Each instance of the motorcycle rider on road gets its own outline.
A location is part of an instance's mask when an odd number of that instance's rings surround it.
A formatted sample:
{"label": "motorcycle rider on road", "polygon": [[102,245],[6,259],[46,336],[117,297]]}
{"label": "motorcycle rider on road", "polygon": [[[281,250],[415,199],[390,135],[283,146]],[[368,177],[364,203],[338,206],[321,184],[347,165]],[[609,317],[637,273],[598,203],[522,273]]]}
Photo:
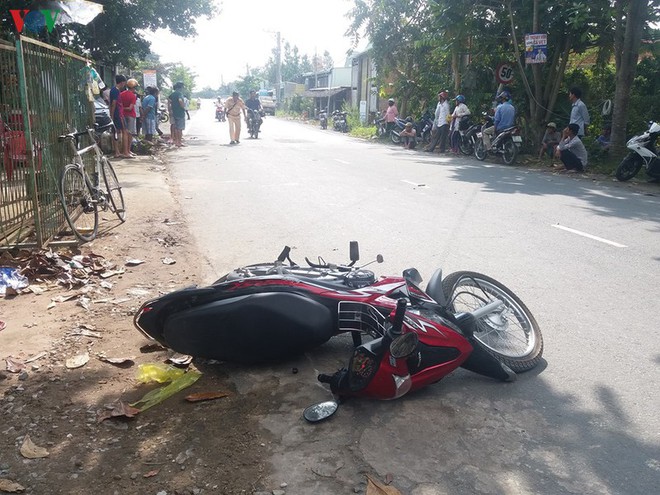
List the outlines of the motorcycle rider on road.
{"label": "motorcycle rider on road", "polygon": [[256,94],[256,90],[251,90],[249,94],[250,95],[248,99],[246,100],[245,104],[247,108],[255,111],[260,111],[262,110],[262,106],[260,101]]}
{"label": "motorcycle rider on road", "polygon": [[483,132],[483,139],[486,150],[490,150],[492,146],[491,143],[491,136],[496,135],[503,130],[514,126],[516,113],[515,107],[510,103],[510,95],[508,91],[502,91],[497,97],[497,101],[501,103],[497,107],[494,118],[494,125],[485,129]]}

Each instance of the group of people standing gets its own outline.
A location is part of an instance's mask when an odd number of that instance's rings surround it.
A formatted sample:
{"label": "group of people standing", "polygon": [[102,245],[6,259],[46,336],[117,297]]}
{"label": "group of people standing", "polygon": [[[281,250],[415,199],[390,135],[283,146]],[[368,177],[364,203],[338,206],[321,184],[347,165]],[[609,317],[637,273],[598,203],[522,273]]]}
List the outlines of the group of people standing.
{"label": "group of people standing", "polygon": [[[546,154],[559,159],[563,163],[555,167],[571,171],[585,171],[588,161],[587,151],[582,140],[586,134],[590,119],[588,110],[581,98],[582,94],[580,88],[574,87],[569,90],[569,99],[572,105],[569,123],[560,134],[554,122],[549,122],[542,140],[539,158]],[[448,91],[442,90],[437,93],[438,102],[435,111],[431,141],[424,151],[432,152],[438,147],[440,153],[446,153],[448,144],[452,153],[459,154],[460,130],[466,130],[468,125],[467,119],[471,114],[464,95],[458,95],[454,98],[455,104],[452,112]],[[483,129],[483,142],[488,151],[491,147],[492,138],[502,131],[515,125],[516,111],[509,92],[505,90],[499,93],[496,98],[497,104],[494,114],[493,125]],[[384,115],[388,134],[394,127],[398,113],[394,99],[389,99]],[[414,149],[416,142],[416,132],[411,122],[400,134],[405,148]]]}
{"label": "group of people standing", "polygon": [[114,158],[135,158],[135,154],[131,150],[131,145],[134,137],[137,137],[142,130],[146,139],[152,141],[156,133],[160,134],[157,124],[158,120],[158,103],[159,89],[154,87],[147,87],[144,94],[139,94],[139,84],[137,80],[132,78],[128,79],[122,74],[115,76],[115,85],[109,93],[110,114],[116,129],[121,136],[121,140],[114,140]]}

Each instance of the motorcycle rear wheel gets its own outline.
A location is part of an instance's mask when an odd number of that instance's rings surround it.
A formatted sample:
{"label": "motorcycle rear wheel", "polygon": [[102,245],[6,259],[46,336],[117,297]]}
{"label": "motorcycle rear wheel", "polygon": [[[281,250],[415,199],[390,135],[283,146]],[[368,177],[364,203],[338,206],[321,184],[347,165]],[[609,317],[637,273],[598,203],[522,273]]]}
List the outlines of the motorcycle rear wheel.
{"label": "motorcycle rear wheel", "polygon": [[485,275],[468,271],[460,271],[451,274],[444,279],[442,284],[443,292],[452,312],[471,312],[497,299],[504,303],[504,307],[477,320],[474,336],[490,354],[517,373],[533,369],[541,362],[543,350],[543,338],[538,324],[528,308],[510,289],[494,279]]}
{"label": "motorcycle rear wheel", "polygon": [[477,139],[477,140],[474,153],[476,158],[481,161],[485,160],[487,153],[485,146],[485,145],[482,139]]}
{"label": "motorcycle rear wheel", "polygon": [[475,152],[474,147],[470,137],[464,135],[460,137],[459,144],[459,148],[462,154],[467,155],[471,155]]}
{"label": "motorcycle rear wheel", "polygon": [[391,131],[390,134],[391,141],[395,144],[399,144],[401,143],[401,139],[400,135],[396,134],[395,131]]}
{"label": "motorcycle rear wheel", "polygon": [[622,161],[618,166],[615,172],[615,177],[620,181],[627,181],[635,177],[642,167],[642,158],[636,153],[629,153]]}
{"label": "motorcycle rear wheel", "polygon": [[518,153],[518,149],[514,142],[510,139],[507,139],[502,146],[503,151],[502,156],[504,163],[508,165],[512,165],[515,161]]}

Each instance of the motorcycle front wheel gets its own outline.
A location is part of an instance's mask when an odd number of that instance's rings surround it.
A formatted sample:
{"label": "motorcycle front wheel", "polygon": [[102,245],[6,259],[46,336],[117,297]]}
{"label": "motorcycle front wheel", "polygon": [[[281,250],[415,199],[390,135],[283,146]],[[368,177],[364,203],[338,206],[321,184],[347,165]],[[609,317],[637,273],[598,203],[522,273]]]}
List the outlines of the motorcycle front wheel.
{"label": "motorcycle front wheel", "polygon": [[502,156],[504,163],[508,165],[512,165],[515,161],[518,153],[518,149],[514,142],[510,139],[507,139],[503,144],[503,149]]}
{"label": "motorcycle front wheel", "polygon": [[390,137],[392,142],[395,144],[399,144],[401,143],[401,139],[400,135],[393,130],[390,133]]}
{"label": "motorcycle front wheel", "polygon": [[528,308],[513,292],[501,283],[486,275],[468,271],[461,271],[450,274],[442,282],[443,292],[451,311],[455,313],[469,313],[497,299],[505,305],[501,308],[477,320],[474,336],[490,354],[517,373],[533,369],[541,362],[543,350],[543,338],[538,324]]}
{"label": "motorcycle front wheel", "polygon": [[615,172],[615,177],[620,181],[627,181],[635,177],[640,170],[642,166],[642,160],[641,156],[636,153],[629,153],[622,161],[617,168]]}
{"label": "motorcycle front wheel", "polygon": [[474,153],[476,158],[481,161],[485,160],[487,153],[485,146],[485,145],[482,139],[477,139],[477,140]]}
{"label": "motorcycle front wheel", "polygon": [[159,120],[161,123],[165,123],[169,121],[169,115],[165,113],[161,113],[159,119]]}

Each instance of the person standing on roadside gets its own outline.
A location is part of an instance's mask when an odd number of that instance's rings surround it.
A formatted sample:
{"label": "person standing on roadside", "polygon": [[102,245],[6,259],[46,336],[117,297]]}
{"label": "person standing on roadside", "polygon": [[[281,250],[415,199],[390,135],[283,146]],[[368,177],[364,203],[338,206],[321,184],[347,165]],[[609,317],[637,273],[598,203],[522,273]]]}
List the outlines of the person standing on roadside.
{"label": "person standing on roadside", "polygon": [[228,98],[225,103],[227,118],[229,123],[230,145],[239,144],[240,140],[241,122],[241,111],[247,123],[247,110],[244,102],[240,97],[238,92],[234,91],[231,98]]}
{"label": "person standing on roadside", "polygon": [[144,133],[147,141],[152,142],[153,138],[156,133],[156,112],[158,89],[153,87],[147,87],[145,91],[146,95],[142,102],[142,109]]}
{"label": "person standing on roadside", "polygon": [[460,136],[459,127],[461,126],[461,122],[466,118],[471,115],[471,113],[465,102],[466,100],[465,96],[460,94],[455,97],[456,105],[452,114],[451,123],[451,147],[454,154],[459,154],[459,146]]}
{"label": "person standing on roadside", "polygon": [[435,119],[433,125],[434,137],[430,145],[423,151],[432,152],[438,144],[440,153],[445,153],[446,149],[449,126],[449,122],[450,108],[448,100],[448,91],[442,91],[438,93],[438,102],[435,113]]}
{"label": "person standing on roadside", "polygon": [[571,101],[572,105],[569,123],[578,125],[579,130],[577,135],[580,139],[587,135],[587,127],[590,123],[590,117],[585,103],[581,100],[582,92],[580,88],[576,87],[572,87],[569,91],[569,100]]}
{"label": "person standing on roadside", "polygon": [[136,123],[137,114],[136,113],[136,105],[137,99],[136,92],[138,84],[137,80],[133,79],[129,79],[126,83],[126,89],[120,95],[119,100],[123,108],[124,118],[125,123],[123,147],[123,155],[128,158],[133,158],[136,156],[131,151],[132,138],[137,134]]}
{"label": "person standing on roadside", "polygon": [[[116,84],[110,91],[109,95],[110,107],[110,114],[117,132],[119,134],[123,137],[125,127],[123,108],[119,100],[120,95],[126,85],[126,77],[122,75],[116,75],[115,78]],[[118,139],[113,139],[114,154],[114,158],[122,158],[125,156],[120,149],[120,143]]]}
{"label": "person standing on roadside", "polygon": [[385,112],[386,131],[388,134],[394,129],[395,121],[399,114],[394,99],[390,98],[388,101],[388,106]]}
{"label": "person standing on roadside", "polygon": [[184,146],[182,142],[183,132],[185,125],[186,116],[183,92],[184,86],[183,82],[176,82],[173,87],[174,90],[168,98],[168,102],[170,109],[170,114],[173,122],[171,130],[172,135],[172,139],[176,147],[180,148],[180,147]]}

